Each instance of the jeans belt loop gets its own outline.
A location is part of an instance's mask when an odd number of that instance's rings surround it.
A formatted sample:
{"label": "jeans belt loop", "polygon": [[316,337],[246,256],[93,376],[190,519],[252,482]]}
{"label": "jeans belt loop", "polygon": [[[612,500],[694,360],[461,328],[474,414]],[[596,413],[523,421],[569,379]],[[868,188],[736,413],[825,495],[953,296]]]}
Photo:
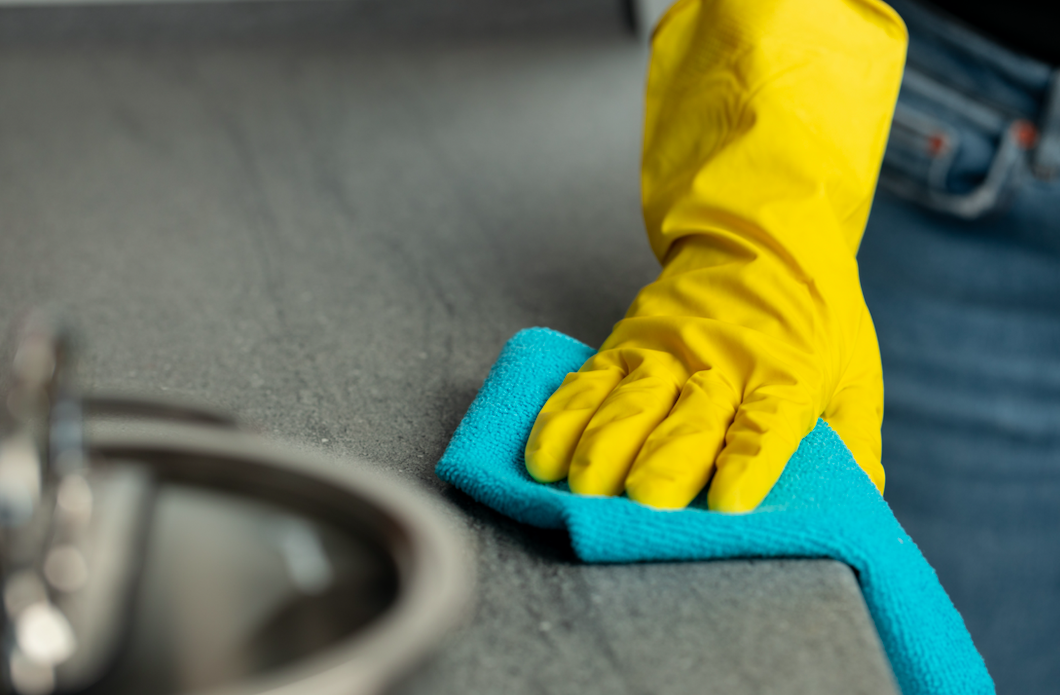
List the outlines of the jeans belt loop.
{"label": "jeans belt loop", "polygon": [[1060,171],[1060,67],[1052,72],[1039,126],[1039,140],[1032,158],[1032,170],[1035,176],[1040,179],[1053,179]]}

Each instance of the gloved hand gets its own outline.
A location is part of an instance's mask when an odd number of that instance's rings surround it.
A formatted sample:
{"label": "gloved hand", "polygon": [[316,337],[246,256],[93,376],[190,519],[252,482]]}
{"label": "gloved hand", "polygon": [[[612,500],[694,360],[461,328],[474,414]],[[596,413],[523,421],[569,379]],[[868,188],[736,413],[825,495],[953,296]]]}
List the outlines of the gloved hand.
{"label": "gloved hand", "polygon": [[868,215],[902,73],[906,40],[904,25],[891,8],[875,0],[681,0],[666,14],[655,34],[648,83],[642,181],[644,215],[652,248],[665,267],[657,280],[642,290],[597,355],[567,379],[542,408],[526,446],[526,467],[537,480],[549,482],[567,477],[574,493],[628,496],[656,507],[684,507],[709,482],[708,507],[729,512],[750,511],[766,497],[802,438],[822,416],[837,432],[881,492],[885,481],[880,461],[883,384],[875,331],[861,292],[855,255]]}

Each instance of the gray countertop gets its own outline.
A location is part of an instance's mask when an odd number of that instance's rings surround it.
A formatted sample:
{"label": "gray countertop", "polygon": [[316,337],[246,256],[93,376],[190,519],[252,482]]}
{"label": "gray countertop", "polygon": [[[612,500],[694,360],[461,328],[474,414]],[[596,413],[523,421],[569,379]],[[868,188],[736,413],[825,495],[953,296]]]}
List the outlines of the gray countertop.
{"label": "gray countertop", "polygon": [[[520,328],[544,324],[596,345],[658,268],[644,237],[638,204],[638,169],[644,48],[614,26],[529,31],[370,35],[356,17],[317,6],[289,23],[273,21],[259,37],[251,29],[187,39],[155,36],[159,23],[81,36],[68,10],[0,10],[0,321],[7,325],[29,306],[57,302],[77,318],[88,346],[81,377],[90,387],[184,396],[235,412],[279,438],[379,467],[448,500],[451,518],[468,529],[479,577],[474,607],[433,658],[398,687],[400,693],[894,693],[890,672],[851,570],[830,561],[750,561],[589,567],[576,562],[564,535],[516,525],[441,484],[431,470],[504,341]],[[120,27],[124,7],[101,12]],[[185,28],[201,20],[181,10]]]}

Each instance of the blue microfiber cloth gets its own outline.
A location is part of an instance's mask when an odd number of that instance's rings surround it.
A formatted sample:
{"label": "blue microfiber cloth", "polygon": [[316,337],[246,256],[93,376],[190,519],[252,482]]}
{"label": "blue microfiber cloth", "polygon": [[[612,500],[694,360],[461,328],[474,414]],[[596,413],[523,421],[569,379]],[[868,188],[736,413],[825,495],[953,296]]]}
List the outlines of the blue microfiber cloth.
{"label": "blue microfiber cloth", "polygon": [[568,372],[576,371],[595,350],[560,333],[535,327],[518,333],[506,345],[437,466],[436,473],[477,500],[518,521],[545,528],[566,528],[576,553],[583,561],[615,563],[761,557],[833,558],[853,566],[903,695],[993,694],[994,685],[959,615],[925,559],[832,429],[822,421],[802,441],[777,484],[755,512],[732,515],[707,511],[701,499],[682,511],[655,510],[624,498],[576,496],[562,483],[543,485],[531,479],[524,469],[524,447],[538,411]]}

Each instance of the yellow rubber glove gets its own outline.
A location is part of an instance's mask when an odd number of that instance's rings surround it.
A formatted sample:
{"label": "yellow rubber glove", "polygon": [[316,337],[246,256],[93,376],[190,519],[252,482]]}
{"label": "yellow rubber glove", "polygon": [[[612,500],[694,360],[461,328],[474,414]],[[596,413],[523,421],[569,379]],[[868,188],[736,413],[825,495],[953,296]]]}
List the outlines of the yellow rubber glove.
{"label": "yellow rubber glove", "polygon": [[537,480],[549,482],[567,477],[575,493],[628,496],[635,500],[666,509],[686,506],[710,481],[709,508],[737,513],[755,508],[769,492],[801,440],[822,416],[843,440],[882,493],[885,477],[880,462],[883,383],[876,335],[860,289],[856,254],[868,215],[902,73],[907,37],[903,23],[890,7],[875,0],[681,0],[667,14],[656,31],[648,80],[642,176],[643,211],[652,247],[664,267],[658,280],[644,288],[596,355],[567,379],[540,411],[526,448],[526,467]]}

